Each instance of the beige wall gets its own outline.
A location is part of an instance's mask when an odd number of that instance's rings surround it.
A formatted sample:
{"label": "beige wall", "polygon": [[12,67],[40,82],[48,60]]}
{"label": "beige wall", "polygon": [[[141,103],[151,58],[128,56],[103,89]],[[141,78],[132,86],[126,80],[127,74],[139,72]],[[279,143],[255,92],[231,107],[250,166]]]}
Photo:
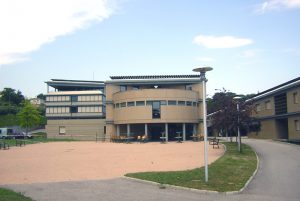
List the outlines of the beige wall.
{"label": "beige wall", "polygon": [[[49,138],[66,138],[70,139],[87,140],[95,140],[96,138],[96,134],[100,137],[104,137],[104,133],[105,119],[76,119],[66,120],[62,119],[60,120],[47,120],[46,131],[48,139]],[[61,126],[65,126],[66,130],[66,134],[59,134],[59,127]]]}
{"label": "beige wall", "polygon": [[[260,105],[261,111],[255,111],[257,112],[253,111],[252,113],[254,117],[260,117],[271,116],[275,115],[275,108],[274,97],[267,97],[269,98],[265,98],[258,101],[256,101],[253,103],[254,109],[256,109],[255,107],[258,103]],[[269,101],[270,101],[271,107],[272,108],[268,109],[266,107],[266,102]]]}
{"label": "beige wall", "polygon": [[[300,112],[300,87],[297,88],[293,90],[288,91],[287,94],[287,101],[288,109],[288,113],[295,112]],[[296,92],[298,95],[298,103],[294,103],[293,93],[294,94]]]}
{"label": "beige wall", "polygon": [[289,135],[289,140],[300,140],[300,130],[297,131],[295,125],[295,120],[298,120],[300,123],[300,114],[299,116],[295,116],[288,119]]}
{"label": "beige wall", "polygon": [[263,120],[265,121],[261,121],[261,129],[260,131],[256,133],[257,132],[252,132],[248,134],[248,137],[252,138],[267,139],[275,139],[277,138],[277,134],[275,120]]}

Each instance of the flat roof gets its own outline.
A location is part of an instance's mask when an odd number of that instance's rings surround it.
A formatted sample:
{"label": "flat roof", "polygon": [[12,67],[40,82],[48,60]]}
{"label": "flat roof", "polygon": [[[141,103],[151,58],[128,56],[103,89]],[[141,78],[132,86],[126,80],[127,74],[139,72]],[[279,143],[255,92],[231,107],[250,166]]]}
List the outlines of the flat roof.
{"label": "flat roof", "polygon": [[50,92],[46,94],[47,96],[52,95],[103,95],[103,92],[99,90],[91,90],[87,91],[64,91],[54,92]]}
{"label": "flat roof", "polygon": [[252,98],[247,100],[247,102],[249,101],[262,99],[263,98],[274,95],[293,88],[296,87],[300,86],[300,77],[298,77],[296,78],[291,80],[276,86],[266,90],[257,94],[253,97]]}
{"label": "flat roof", "polygon": [[66,90],[77,90],[82,89],[87,90],[102,89],[106,86],[105,85],[103,81],[97,81],[79,80],[73,80],[55,79],[51,79],[51,81],[47,81],[45,82],[47,85],[59,90],[63,91]]}
{"label": "flat roof", "polygon": [[110,76],[111,79],[114,80],[132,79],[157,79],[174,78],[200,78],[199,75],[195,74],[191,75],[146,75],[130,76]]}

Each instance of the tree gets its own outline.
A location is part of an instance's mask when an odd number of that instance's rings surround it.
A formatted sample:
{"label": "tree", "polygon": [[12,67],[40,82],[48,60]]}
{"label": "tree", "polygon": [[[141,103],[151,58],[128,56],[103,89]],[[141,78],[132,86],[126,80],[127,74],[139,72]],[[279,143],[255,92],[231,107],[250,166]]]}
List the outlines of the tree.
{"label": "tree", "polygon": [[[239,101],[240,112],[237,111],[237,102],[232,99],[237,95],[235,93],[229,92],[223,88],[223,90],[215,94],[210,101],[208,110],[212,113],[213,128],[219,132],[224,134],[225,133],[228,137],[228,133],[231,138],[233,133],[237,134],[237,128],[240,127],[241,134],[245,134],[250,131],[254,128],[257,129],[258,125],[256,119],[251,117],[251,113],[254,111],[252,104],[246,104],[245,101],[252,95],[240,95],[241,99]],[[239,116],[240,121],[237,120]]]}
{"label": "tree", "polygon": [[44,100],[46,100],[46,96],[43,94],[41,93],[37,95],[37,98]]}
{"label": "tree", "polygon": [[21,91],[18,90],[16,93],[16,90],[11,88],[4,88],[4,90],[0,92],[0,101],[3,102],[8,103],[10,105],[14,105],[19,106],[25,99],[21,92]]}
{"label": "tree", "polygon": [[42,117],[39,112],[38,109],[31,104],[30,103],[29,101],[24,101],[24,105],[20,112],[17,115],[19,119],[20,126],[24,128],[26,128],[26,134],[28,133],[28,129],[38,125],[40,124]]}

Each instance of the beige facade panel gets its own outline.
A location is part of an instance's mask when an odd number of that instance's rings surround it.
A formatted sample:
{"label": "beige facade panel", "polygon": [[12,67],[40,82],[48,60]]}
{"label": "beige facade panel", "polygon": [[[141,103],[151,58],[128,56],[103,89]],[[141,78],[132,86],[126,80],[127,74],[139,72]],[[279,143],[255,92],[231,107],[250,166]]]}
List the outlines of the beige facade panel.
{"label": "beige facade panel", "polygon": [[181,106],[175,105],[177,106],[161,106],[161,118],[159,119],[153,119],[152,116],[152,107],[150,106],[140,106],[132,107],[116,108],[114,111],[114,124],[120,124],[143,123],[194,123],[198,123],[198,109],[197,107],[189,106]]}
{"label": "beige facade panel", "polygon": [[44,104],[48,107],[51,106],[71,106],[71,102],[69,101],[65,101],[67,102],[47,102]]}
{"label": "beige facade panel", "polygon": [[47,137],[50,138],[64,138],[68,139],[89,140],[94,140],[96,139],[96,135],[99,137],[105,137],[104,131],[105,121],[104,119],[73,119],[71,120],[48,120],[47,123],[46,127]]}
{"label": "beige facade panel", "polygon": [[295,116],[288,119],[288,123],[289,135],[289,140],[300,140],[300,114],[299,116]]}
{"label": "beige facade panel", "polygon": [[248,137],[252,138],[265,139],[276,139],[278,138],[277,135],[276,125],[274,120],[264,120],[266,121],[261,121],[261,130],[258,132],[252,132],[248,134]]}
{"label": "beige facade panel", "polygon": [[143,89],[141,90],[133,90],[115,93],[113,96],[113,99],[114,103],[121,102],[131,101],[146,100],[180,100],[193,101],[197,101],[198,99],[198,95],[196,92],[189,90],[169,89]]}
{"label": "beige facade panel", "polygon": [[255,111],[252,112],[253,116],[258,118],[260,117],[271,116],[275,115],[275,108],[274,97],[269,97],[267,98],[262,99],[258,101],[255,101],[253,104],[253,106]]}
{"label": "beige facade panel", "polygon": [[287,102],[288,108],[287,106],[288,113],[299,112],[300,112],[300,88],[297,88],[288,92],[287,93]]}

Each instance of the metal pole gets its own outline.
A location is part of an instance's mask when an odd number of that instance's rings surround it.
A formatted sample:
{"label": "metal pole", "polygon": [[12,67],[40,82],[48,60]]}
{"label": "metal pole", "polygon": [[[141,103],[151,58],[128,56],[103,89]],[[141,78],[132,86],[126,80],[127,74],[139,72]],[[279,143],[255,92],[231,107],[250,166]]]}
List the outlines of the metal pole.
{"label": "metal pole", "polygon": [[[202,80],[203,90],[203,119],[204,135],[204,152],[205,168],[205,182],[208,182],[208,152],[207,135],[207,126],[206,117],[207,113],[206,108],[206,79],[204,79]],[[205,77],[205,74],[204,75]]]}
{"label": "metal pole", "polygon": [[239,124],[240,120],[239,115],[239,101],[237,104],[238,119],[238,150],[240,153],[241,149],[241,141],[240,138],[241,140],[240,135],[240,131]]}

